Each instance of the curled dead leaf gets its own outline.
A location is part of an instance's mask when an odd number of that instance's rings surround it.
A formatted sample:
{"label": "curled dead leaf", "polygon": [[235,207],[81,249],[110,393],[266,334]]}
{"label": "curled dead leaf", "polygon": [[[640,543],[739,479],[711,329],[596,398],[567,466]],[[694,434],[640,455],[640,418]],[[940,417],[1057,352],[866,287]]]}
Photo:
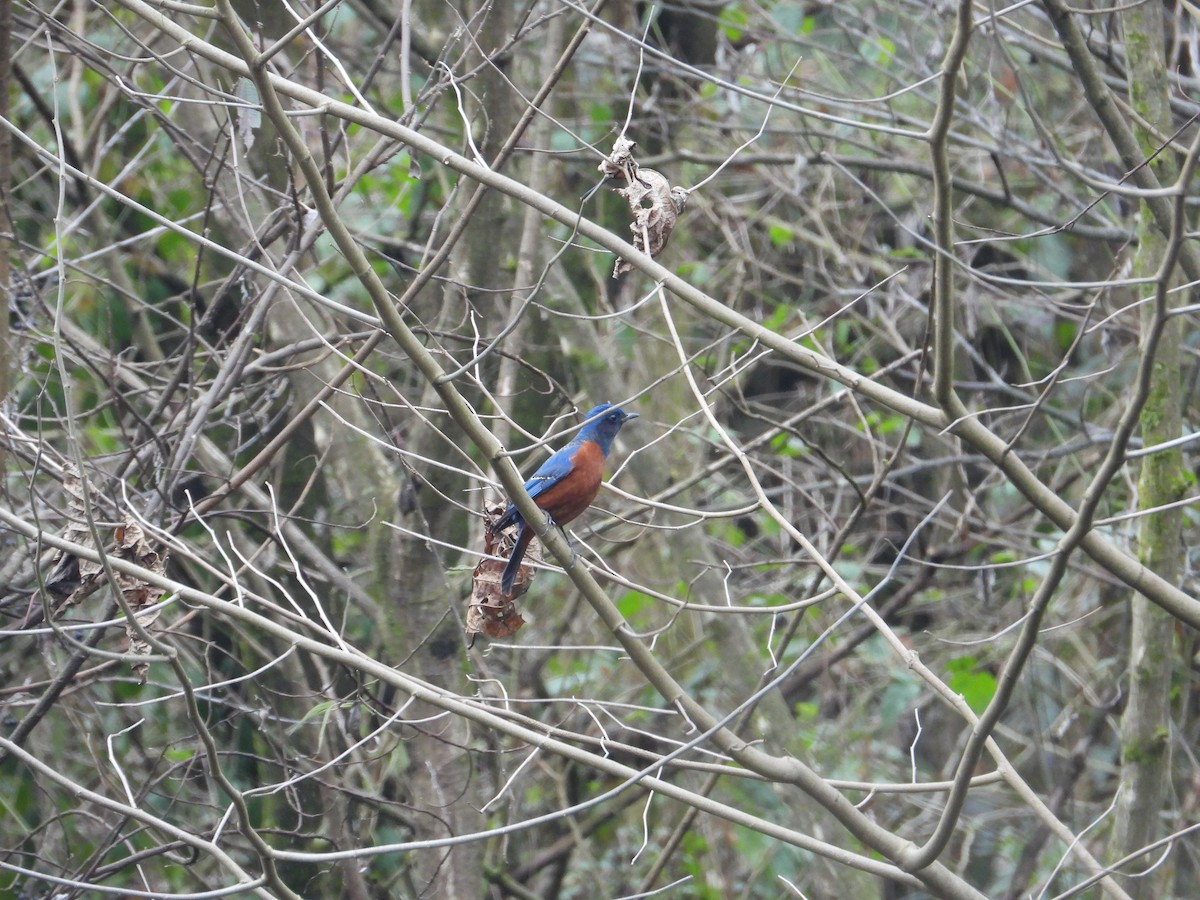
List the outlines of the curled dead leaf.
{"label": "curled dead leaf", "polygon": [[[519,568],[512,596],[505,595],[500,587],[505,562],[487,557],[507,557],[512,551],[516,538],[516,526],[496,533],[491,526],[505,510],[501,504],[485,509],[486,523],[484,541],[484,556],[473,571],[472,592],[467,611],[466,634],[471,635],[482,633],[493,639],[510,637],[525,624],[516,606],[515,598],[527,590],[532,576],[532,569],[524,565]],[[531,545],[530,552],[537,553]]]}
{"label": "curled dead leaf", "polygon": [[[156,574],[161,575],[165,573],[165,556],[156,551],[146,539],[143,530],[137,523],[127,519],[125,523],[117,528],[116,555]],[[164,592],[137,577],[118,572],[116,576],[118,586],[139,624],[145,630],[158,618],[159,610],[147,610],[157,604]],[[126,625],[129,653],[140,656],[148,656],[151,651],[150,645],[140,636],[132,623]],[[146,679],[148,667],[145,662],[137,662],[133,667],[142,682]]]}
{"label": "curled dead leaf", "polygon": [[[687,202],[688,192],[685,188],[671,185],[668,179],[656,170],[641,167],[631,153],[636,143],[624,138],[618,138],[609,157],[600,163],[599,170],[609,178],[624,180],[625,186],[613,189],[626,200],[634,220],[630,226],[635,247],[655,258],[664,248]],[[615,277],[632,270],[632,265],[618,257],[613,273]]]}
{"label": "curled dead leaf", "polygon": [[[63,552],[46,580],[47,589],[58,602],[54,611],[57,615],[64,607],[77,605],[107,582],[105,567],[100,563]],[[165,574],[166,557],[148,541],[140,524],[127,513],[121,522],[98,529],[102,537],[111,528],[114,544],[105,550],[109,556],[125,560],[158,575]],[[65,472],[64,487],[68,497],[69,523],[63,533],[64,539],[94,549],[93,530],[88,525],[89,506],[85,497],[85,490],[94,498],[100,496],[93,484],[85,484],[77,469],[71,465]],[[117,587],[140,625],[145,629],[158,617],[158,611],[142,612],[158,603],[164,591],[135,576],[115,572]],[[132,622],[126,628],[129,654],[146,657],[151,651],[149,644],[140,637]],[[147,663],[139,662],[132,667],[144,683],[147,672]]]}

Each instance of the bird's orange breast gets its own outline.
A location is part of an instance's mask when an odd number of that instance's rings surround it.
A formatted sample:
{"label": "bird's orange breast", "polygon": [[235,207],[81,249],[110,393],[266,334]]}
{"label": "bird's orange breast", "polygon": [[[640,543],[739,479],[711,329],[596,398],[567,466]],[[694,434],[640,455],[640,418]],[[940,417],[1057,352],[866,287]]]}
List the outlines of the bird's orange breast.
{"label": "bird's orange breast", "polygon": [[604,455],[597,444],[589,441],[580,446],[571,458],[571,471],[551,487],[541,493],[535,500],[538,506],[547,512],[558,526],[565,524],[578,516],[590,506],[597,496],[603,475]]}

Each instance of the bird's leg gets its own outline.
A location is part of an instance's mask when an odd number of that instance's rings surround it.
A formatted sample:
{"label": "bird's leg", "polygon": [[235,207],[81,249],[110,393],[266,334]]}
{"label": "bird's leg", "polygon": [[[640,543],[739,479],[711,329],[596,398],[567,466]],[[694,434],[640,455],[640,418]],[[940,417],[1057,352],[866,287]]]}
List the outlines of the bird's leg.
{"label": "bird's leg", "polygon": [[554,528],[558,530],[568,545],[571,551],[571,559],[567,567],[569,568],[574,566],[578,557],[578,554],[575,548],[575,544],[565,530],[565,527],[561,526],[556,522],[548,511],[544,510],[547,530]]}

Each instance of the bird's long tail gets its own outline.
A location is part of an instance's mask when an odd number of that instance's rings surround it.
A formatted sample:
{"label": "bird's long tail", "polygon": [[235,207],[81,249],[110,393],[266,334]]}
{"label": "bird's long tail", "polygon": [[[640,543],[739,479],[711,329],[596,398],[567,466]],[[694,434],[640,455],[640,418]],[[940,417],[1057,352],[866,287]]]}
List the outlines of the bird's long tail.
{"label": "bird's long tail", "polygon": [[502,591],[504,595],[511,595],[515,581],[516,576],[534,533],[523,520],[519,527],[517,540],[509,560],[503,572],[501,582]]}

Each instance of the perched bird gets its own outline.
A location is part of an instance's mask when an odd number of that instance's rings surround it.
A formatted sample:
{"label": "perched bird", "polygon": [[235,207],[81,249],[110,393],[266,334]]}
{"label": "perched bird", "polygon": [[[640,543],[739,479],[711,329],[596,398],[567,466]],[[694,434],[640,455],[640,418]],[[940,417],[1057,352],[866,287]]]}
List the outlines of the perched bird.
{"label": "perched bird", "polygon": [[[583,513],[596,498],[602,480],[604,463],[616,436],[625,422],[638,416],[608,404],[601,404],[588,412],[585,424],[573,440],[550,456],[525,483],[524,487],[540,508],[545,511],[554,524],[561,527]],[[519,524],[517,540],[501,579],[502,592],[506,595],[511,594],[518,570],[534,533],[515,506],[510,503],[492,528],[495,533],[513,524]]]}

